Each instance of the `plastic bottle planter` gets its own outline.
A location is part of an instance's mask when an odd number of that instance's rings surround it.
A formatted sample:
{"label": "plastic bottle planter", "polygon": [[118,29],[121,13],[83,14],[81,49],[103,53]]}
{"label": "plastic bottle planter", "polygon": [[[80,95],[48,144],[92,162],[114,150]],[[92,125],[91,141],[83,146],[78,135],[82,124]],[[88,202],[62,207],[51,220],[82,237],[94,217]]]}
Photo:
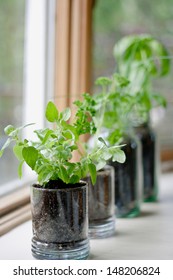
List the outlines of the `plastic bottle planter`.
{"label": "plastic bottle planter", "polygon": [[59,185],[59,181],[51,181],[54,182],[57,189],[43,189],[40,185],[36,184],[31,187],[32,222],[33,228],[32,249],[32,253],[35,258],[42,259],[84,259],[88,258],[89,252],[88,227],[88,187],[85,182],[74,185],[66,185],[66,187]]}
{"label": "plastic bottle planter", "polygon": [[89,185],[89,236],[92,238],[103,238],[111,236],[115,233],[115,216],[114,193],[114,169],[110,166],[106,166],[105,168],[97,173],[97,180],[95,185],[92,185],[90,177],[87,177],[86,179]]}
{"label": "plastic bottle planter", "polygon": [[142,172],[141,155],[140,144],[138,140],[132,137],[128,137],[123,142],[127,144],[123,148],[126,155],[126,159],[125,163],[121,164],[116,162],[112,162],[111,164],[114,168],[115,172],[115,193],[116,215],[118,217],[134,217],[140,215],[140,205],[142,197]]}
{"label": "plastic bottle planter", "polygon": [[143,197],[145,202],[150,202],[157,201],[158,197],[158,186],[159,164],[159,159],[158,144],[156,135],[154,131],[150,128],[148,124],[143,124],[143,125],[136,128],[135,128],[137,136],[138,136],[141,141],[142,151],[143,174]]}

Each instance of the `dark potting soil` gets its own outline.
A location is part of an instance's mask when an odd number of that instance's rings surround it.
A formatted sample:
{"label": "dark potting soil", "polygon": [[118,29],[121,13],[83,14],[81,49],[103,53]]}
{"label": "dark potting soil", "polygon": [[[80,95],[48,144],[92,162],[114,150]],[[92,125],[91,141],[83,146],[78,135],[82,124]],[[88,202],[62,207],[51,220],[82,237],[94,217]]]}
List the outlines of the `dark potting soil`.
{"label": "dark potting soil", "polygon": [[72,189],[67,188],[65,189],[59,188],[56,190],[42,189],[37,186],[32,188],[32,193],[31,197],[32,205],[32,211],[33,233],[35,238],[43,242],[60,244],[61,243],[73,243],[76,241],[83,240],[87,238],[86,234],[88,225],[87,212],[87,188],[83,187],[79,187]]}
{"label": "dark potting soil", "polygon": [[111,162],[110,164],[114,167],[115,173],[115,204],[121,213],[121,209],[127,209],[127,211],[132,209],[135,205],[137,198],[137,193],[136,191],[138,187],[137,172],[137,163],[138,165],[137,156],[137,145],[136,141],[132,138],[129,138],[124,141],[127,144],[121,149],[123,149],[126,155],[126,160],[123,164],[115,162]]}
{"label": "dark potting soil", "polygon": [[86,179],[89,185],[88,193],[89,201],[88,208],[89,206],[89,223],[94,223],[94,224],[98,222],[101,223],[101,221],[110,218],[114,213],[114,207],[112,202],[113,188],[112,183],[112,178],[110,173],[109,170],[101,170],[103,171],[99,172],[98,171],[96,184],[93,187],[91,180],[92,179],[88,176]]}
{"label": "dark potting soil", "polygon": [[153,131],[146,125],[143,126],[136,129],[137,135],[139,138],[141,142],[142,146],[142,151],[143,171],[143,183],[144,187],[143,191],[144,195],[144,199],[146,199],[150,197],[155,195],[156,191],[155,192],[156,182],[155,183],[156,175],[155,173],[156,169],[156,164],[157,164],[155,160],[156,156],[156,137],[154,131]]}
{"label": "dark potting soil", "polygon": [[85,185],[85,183],[81,183],[80,181],[80,183],[72,184],[67,184],[61,180],[59,179],[57,180],[51,180],[44,185],[46,186],[42,187],[42,186],[38,184],[34,184],[34,187],[37,188],[52,189],[60,189],[73,188],[77,188],[81,187]]}

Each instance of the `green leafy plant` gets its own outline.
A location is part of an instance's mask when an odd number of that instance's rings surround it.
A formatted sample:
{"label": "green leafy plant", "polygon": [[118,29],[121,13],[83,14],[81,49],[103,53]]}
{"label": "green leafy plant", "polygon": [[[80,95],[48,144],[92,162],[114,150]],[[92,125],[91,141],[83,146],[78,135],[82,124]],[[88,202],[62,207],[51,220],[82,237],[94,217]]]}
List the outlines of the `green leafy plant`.
{"label": "green leafy plant", "polygon": [[[105,165],[107,160],[111,158],[115,161],[119,161],[121,162],[125,160],[124,155],[119,146],[114,146],[108,147],[103,139],[99,138],[95,147],[89,154],[82,147],[80,136],[88,133],[92,134],[96,132],[96,127],[93,120],[95,113],[93,109],[94,100],[86,93],[84,102],[76,101],[78,108],[74,120],[70,123],[71,112],[70,108],[66,108],[63,112],[59,112],[54,103],[50,101],[47,105],[45,114],[47,121],[53,124],[53,128],[46,128],[32,131],[37,136],[36,140],[22,139],[21,132],[25,127],[16,128],[9,124],[5,129],[5,134],[9,137],[0,152],[0,156],[2,156],[5,149],[9,146],[11,142],[14,142],[13,152],[19,161],[18,174],[20,178],[22,175],[22,166],[24,162],[38,175],[38,182],[45,187],[50,180],[60,180],[67,184],[74,184],[78,182],[88,174],[90,174],[93,184],[95,183],[96,179],[97,171]],[[72,161],[74,152],[77,151],[80,155],[80,159],[77,163]]]}
{"label": "green leafy plant", "polygon": [[136,105],[134,108],[134,114],[137,118],[145,121],[151,109],[156,106],[166,106],[166,100],[160,93],[154,92],[153,87],[153,83],[154,79],[166,76],[170,70],[170,57],[167,48],[160,41],[156,39],[152,36],[148,34],[144,34],[140,35],[134,35],[126,36],[116,43],[113,51],[117,66],[117,72],[125,77],[130,81],[128,89],[130,96],[136,96]]}
{"label": "green leafy plant", "polygon": [[136,97],[129,94],[128,90],[130,82],[125,78],[117,73],[115,73],[109,78],[105,77],[101,77],[96,80],[96,84],[101,87],[101,92],[94,95],[93,97],[95,101],[95,107],[96,113],[93,119],[95,124],[98,128],[96,134],[101,134],[105,132],[106,139],[110,145],[119,144],[123,139],[125,133],[127,133],[127,128],[128,130],[131,123],[130,119],[131,111],[136,103]]}

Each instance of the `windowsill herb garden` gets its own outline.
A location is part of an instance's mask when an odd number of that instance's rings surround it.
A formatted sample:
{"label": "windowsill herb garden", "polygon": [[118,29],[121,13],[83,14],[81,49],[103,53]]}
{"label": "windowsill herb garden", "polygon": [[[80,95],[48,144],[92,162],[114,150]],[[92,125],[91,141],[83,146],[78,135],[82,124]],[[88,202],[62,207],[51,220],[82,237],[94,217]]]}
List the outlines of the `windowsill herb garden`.
{"label": "windowsill herb garden", "polygon": [[[122,162],[123,152],[120,153],[120,148],[116,146],[108,147],[102,138],[98,139],[98,145],[89,153],[82,149],[80,141],[80,136],[82,135],[95,133],[96,128],[92,119],[95,113],[90,105],[91,100],[88,95],[86,110],[81,107],[77,110],[74,120],[70,122],[71,110],[67,107],[63,112],[59,112],[54,103],[50,101],[47,105],[45,114],[46,120],[52,124],[54,128],[46,128],[33,131],[37,138],[36,140],[22,139],[21,132],[25,127],[16,128],[10,125],[5,128],[5,132],[8,137],[7,141],[1,149],[0,154],[2,156],[5,150],[11,142],[14,143],[13,151],[19,162],[18,175],[22,177],[22,166],[24,162],[37,174],[38,181],[31,188],[32,223],[33,227],[32,250],[34,257],[41,259],[86,259],[89,254],[88,223],[88,191],[87,184],[80,180],[90,174],[93,185],[96,181],[97,171],[100,167],[100,162],[104,163],[111,158]],[[79,162],[73,162],[73,152],[78,152],[81,156]]]}

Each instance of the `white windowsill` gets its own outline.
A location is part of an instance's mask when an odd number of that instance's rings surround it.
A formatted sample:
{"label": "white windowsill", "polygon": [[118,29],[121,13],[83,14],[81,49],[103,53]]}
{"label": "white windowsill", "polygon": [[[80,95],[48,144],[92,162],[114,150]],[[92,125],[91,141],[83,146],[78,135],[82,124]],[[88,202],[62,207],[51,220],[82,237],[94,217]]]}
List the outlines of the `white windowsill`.
{"label": "white windowsill", "polygon": [[[140,259],[173,260],[173,221],[172,217],[173,213],[173,173],[162,175],[160,181],[160,201],[157,203],[142,203],[142,214],[140,217],[131,219],[116,219],[116,235],[110,238],[99,240],[91,240],[90,244],[91,250],[90,255],[90,259],[95,260],[97,259],[102,260],[110,259],[111,260],[115,259],[120,260]],[[16,228],[0,238],[0,260],[30,260],[34,259],[31,254],[30,249],[30,242],[32,235],[31,221],[29,221]]]}

